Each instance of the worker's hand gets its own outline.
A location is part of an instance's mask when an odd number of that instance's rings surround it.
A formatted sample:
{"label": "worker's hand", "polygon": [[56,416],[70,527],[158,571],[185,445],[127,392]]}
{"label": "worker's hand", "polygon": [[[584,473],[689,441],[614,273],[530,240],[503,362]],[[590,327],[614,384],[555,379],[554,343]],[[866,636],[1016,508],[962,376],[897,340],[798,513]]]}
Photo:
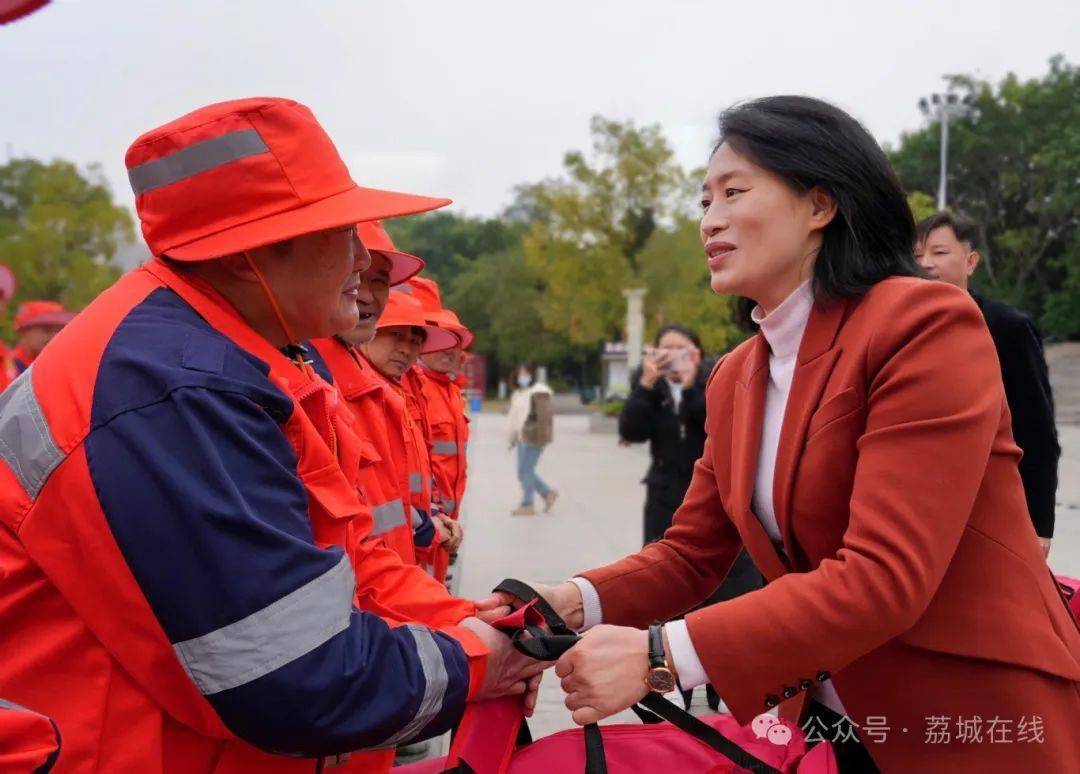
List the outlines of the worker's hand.
{"label": "worker's hand", "polygon": [[453,553],[459,549],[463,539],[463,529],[460,523],[445,514],[439,513],[435,516],[436,527],[442,537],[442,545],[448,552]]}
{"label": "worker's hand", "polygon": [[648,691],[646,680],[649,667],[648,656],[648,632],[634,628],[600,625],[585,633],[579,642],[559,659],[556,665],[556,673],[566,694],[565,704],[572,712],[574,722],[580,725],[593,723],[632,706],[644,698]]}
{"label": "worker's hand", "polygon": [[[539,593],[571,629],[580,629],[584,622],[583,603],[580,590],[576,584],[568,581],[557,585],[550,585],[535,583],[527,584]],[[525,601],[505,592],[494,592],[491,596],[475,601],[479,617],[486,621],[493,621],[510,613],[512,609],[522,605]]]}
{"label": "worker's hand", "polygon": [[1044,558],[1048,558],[1051,547],[1052,542],[1052,538],[1039,537],[1038,538],[1044,554]]}
{"label": "worker's hand", "polygon": [[484,682],[474,698],[478,700],[491,699],[509,695],[522,695],[527,717],[531,715],[536,703],[538,690],[543,670],[551,666],[551,662],[536,661],[521,654],[514,649],[509,638],[477,618],[466,618],[460,624],[477,635],[489,650],[484,676]]}

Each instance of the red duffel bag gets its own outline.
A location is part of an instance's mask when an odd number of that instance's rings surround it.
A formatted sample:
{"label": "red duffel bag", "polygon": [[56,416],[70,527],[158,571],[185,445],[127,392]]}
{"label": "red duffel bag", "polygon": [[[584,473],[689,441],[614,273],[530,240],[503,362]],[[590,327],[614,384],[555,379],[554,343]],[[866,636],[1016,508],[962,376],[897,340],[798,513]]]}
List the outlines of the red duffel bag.
{"label": "red duffel bag", "polygon": [[1056,579],[1070,611],[1075,621],[1080,627],[1080,580],[1074,578],[1058,575]]}
{"label": "red duffel bag", "polygon": [[[760,715],[748,726],[742,726],[728,714],[698,718],[657,694],[650,694],[634,710],[645,724],[594,725],[563,731],[533,742],[524,720],[521,701],[515,697],[469,705],[455,734],[449,755],[444,759],[425,761],[398,768],[404,774],[551,774],[580,771],[590,774],[622,774],[632,772],[704,772],[718,774],[750,771],[759,774],[836,774],[838,770],[832,747],[825,741],[809,749],[801,729],[770,714]],[[536,659],[555,660],[579,639],[535,591],[519,581],[508,580],[496,587],[528,602],[494,625],[511,636],[517,649]]]}

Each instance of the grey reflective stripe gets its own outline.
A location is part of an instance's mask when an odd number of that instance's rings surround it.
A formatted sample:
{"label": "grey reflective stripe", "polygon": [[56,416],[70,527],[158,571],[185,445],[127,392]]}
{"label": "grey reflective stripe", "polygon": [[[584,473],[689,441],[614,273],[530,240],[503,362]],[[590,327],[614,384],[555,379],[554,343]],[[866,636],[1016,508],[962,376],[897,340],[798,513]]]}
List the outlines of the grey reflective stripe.
{"label": "grey reflective stripe", "polygon": [[449,680],[448,672],[441,652],[431,632],[426,628],[410,623],[407,628],[415,641],[425,681],[424,694],[419,707],[413,719],[397,733],[380,746],[384,748],[398,745],[418,735],[439,713],[442,709]]}
{"label": "grey reflective stripe", "polygon": [[456,507],[456,500],[448,498],[442,498],[442,505],[445,511],[452,512]]}
{"label": "grey reflective stripe", "polygon": [[406,523],[404,507],[401,498],[373,507],[374,526],[372,536],[382,535],[389,531]]}
{"label": "grey reflective stripe", "polygon": [[458,449],[456,441],[433,441],[433,453],[441,455],[456,455]]}
{"label": "grey reflective stripe", "polygon": [[31,500],[36,499],[47,478],[65,457],[55,442],[47,424],[33,388],[32,365],[10,384],[0,395],[0,458],[8,465]]}
{"label": "grey reflective stripe", "polygon": [[173,644],[174,650],[185,670],[205,696],[241,686],[266,675],[314,650],[349,626],[355,585],[355,576],[348,556],[343,554],[334,567],[299,588],[249,616],[200,637]]}
{"label": "grey reflective stripe", "polygon": [[422,490],[422,474],[418,472],[411,472],[408,477],[409,483],[409,489],[411,493],[420,493]]}
{"label": "grey reflective stripe", "polygon": [[237,160],[270,151],[255,128],[233,132],[190,145],[161,158],[140,164],[128,170],[129,181],[135,194],[139,195],[186,179]]}

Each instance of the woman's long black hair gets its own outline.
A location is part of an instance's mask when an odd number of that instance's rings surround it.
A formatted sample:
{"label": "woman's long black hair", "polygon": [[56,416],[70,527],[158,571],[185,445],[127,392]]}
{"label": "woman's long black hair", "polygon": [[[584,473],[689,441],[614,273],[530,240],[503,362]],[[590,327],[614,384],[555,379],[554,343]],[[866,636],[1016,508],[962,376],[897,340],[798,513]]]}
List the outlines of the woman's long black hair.
{"label": "woman's long black hair", "polygon": [[[797,191],[805,192],[817,186],[831,195],[837,206],[837,214],[824,230],[822,246],[813,271],[814,298],[821,300],[832,297],[859,297],[887,276],[924,276],[914,258],[915,224],[903,190],[883,151],[865,128],[846,112],[824,101],[802,96],[773,96],[736,105],[723,112],[719,119],[719,138],[713,152],[726,142],[739,154],[782,178]],[[739,308],[747,322],[754,303],[744,299]]]}

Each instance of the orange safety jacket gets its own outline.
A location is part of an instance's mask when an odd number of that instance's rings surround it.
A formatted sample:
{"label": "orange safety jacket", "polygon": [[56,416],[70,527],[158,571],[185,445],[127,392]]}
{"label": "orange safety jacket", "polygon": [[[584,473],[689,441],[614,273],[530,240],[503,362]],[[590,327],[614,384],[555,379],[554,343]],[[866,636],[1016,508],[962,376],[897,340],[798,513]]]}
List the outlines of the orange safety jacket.
{"label": "orange safety jacket", "polygon": [[[400,382],[386,381],[404,398],[408,419],[406,426],[407,451],[410,471],[410,488],[415,506],[432,515],[443,512],[441,495],[436,486],[432,462],[430,428],[428,420],[429,410],[424,391],[420,365],[415,365],[402,375]],[[445,569],[449,561],[449,554],[437,539],[422,547],[417,545],[418,563],[441,582],[445,577]]]}
{"label": "orange safety jacket", "polygon": [[6,388],[14,379],[18,375],[11,349],[4,342],[0,341],[0,391]]}
{"label": "orange safety jacket", "polygon": [[[397,552],[407,561],[431,565],[434,541],[428,546],[417,546],[417,514],[430,510],[431,490],[426,484],[431,478],[424,454],[426,440],[422,432],[421,408],[399,384],[381,376],[359,351],[338,339],[321,339],[313,342],[315,354],[331,374],[357,419],[357,425],[368,450],[361,466],[361,486],[371,506],[375,524],[370,537]],[[444,616],[435,610],[436,621],[442,621]],[[429,528],[429,539],[434,531]]]}
{"label": "orange safety jacket", "polygon": [[15,376],[26,370],[36,359],[33,353],[21,346],[16,346],[10,353],[11,361]]}
{"label": "orange safety jacket", "polygon": [[58,729],[50,718],[16,704],[0,698],[0,772],[31,772],[41,774],[52,771],[61,750],[61,737]]}
{"label": "orange safety jacket", "polygon": [[467,477],[467,446],[469,435],[469,422],[465,409],[465,401],[458,381],[460,375],[440,372],[423,367],[421,381],[426,403],[428,424],[430,434],[432,469],[443,512],[457,519],[460,514],[461,503],[465,492]]}
{"label": "orange safety jacket", "polygon": [[[156,261],[126,275],[88,307],[0,397],[0,681],[0,694],[50,714],[65,734],[58,771],[217,772],[314,772],[321,757],[361,748],[382,748],[442,733],[455,723],[467,698],[482,682],[485,648],[461,627],[416,625],[434,601],[450,599],[442,587],[377,544],[351,551],[349,535],[370,530],[371,517],[356,491],[360,452],[351,412],[342,409],[339,392],[268,344],[211,288]],[[386,771],[393,761],[391,751],[358,755],[364,771]],[[378,599],[378,611],[356,604]]]}

